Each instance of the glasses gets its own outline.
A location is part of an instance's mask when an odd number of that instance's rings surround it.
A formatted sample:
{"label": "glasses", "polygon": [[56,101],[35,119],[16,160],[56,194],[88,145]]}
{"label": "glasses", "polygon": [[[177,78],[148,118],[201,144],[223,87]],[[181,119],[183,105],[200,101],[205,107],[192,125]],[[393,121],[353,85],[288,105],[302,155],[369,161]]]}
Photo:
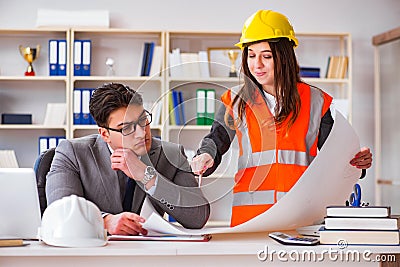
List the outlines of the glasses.
{"label": "glasses", "polygon": [[106,127],[102,127],[104,128],[113,131],[121,133],[124,136],[130,135],[136,131],[136,126],[138,125],[143,128],[149,125],[152,121],[152,114],[146,110],[145,109],[137,122],[133,122],[125,123],[123,128],[119,129],[112,128]]}

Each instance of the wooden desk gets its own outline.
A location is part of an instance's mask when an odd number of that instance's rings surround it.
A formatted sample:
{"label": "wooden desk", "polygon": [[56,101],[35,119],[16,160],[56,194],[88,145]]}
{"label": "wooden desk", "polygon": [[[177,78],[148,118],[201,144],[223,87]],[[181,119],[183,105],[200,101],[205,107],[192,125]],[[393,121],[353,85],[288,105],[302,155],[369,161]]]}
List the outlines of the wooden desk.
{"label": "wooden desk", "polygon": [[[379,262],[374,260],[382,254],[400,254],[400,246],[350,246],[346,249],[341,250],[335,246],[322,245],[318,246],[284,246],[270,239],[266,233],[251,233],[247,234],[228,234],[214,235],[210,242],[170,242],[148,241],[110,241],[105,247],[87,248],[65,248],[51,247],[36,241],[25,247],[0,247],[0,266],[10,266],[14,267],[25,266],[56,267],[73,266],[116,266],[138,266],[142,264],[146,266],[243,266],[266,266],[267,264],[277,266],[287,265],[314,266],[330,266],[337,264],[353,266],[379,266]],[[352,256],[351,252],[358,253],[360,260]],[[308,255],[315,256],[308,261]],[[265,257],[265,261],[261,261],[259,258]],[[261,252],[267,251],[267,256]],[[368,258],[363,260],[363,255]],[[346,261],[346,253],[349,254]]]}

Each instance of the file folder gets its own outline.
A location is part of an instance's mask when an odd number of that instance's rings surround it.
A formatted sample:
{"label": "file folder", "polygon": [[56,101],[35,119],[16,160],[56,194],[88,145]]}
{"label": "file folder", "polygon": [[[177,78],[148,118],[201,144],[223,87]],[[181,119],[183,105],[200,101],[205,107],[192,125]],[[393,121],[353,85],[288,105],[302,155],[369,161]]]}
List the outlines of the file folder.
{"label": "file folder", "polygon": [[74,76],[82,76],[82,41],[80,40],[74,40],[74,49],[73,53],[74,59],[73,63],[74,65]]}
{"label": "file folder", "polygon": [[81,69],[82,73],[82,76],[90,76],[91,74],[91,40],[82,40],[82,65]]}
{"label": "file folder", "polygon": [[58,40],[58,75],[61,76],[65,76],[66,74],[66,67],[67,55],[67,51],[66,40]]}
{"label": "file folder", "polygon": [[82,124],[81,121],[81,104],[82,106],[81,90],[79,89],[74,89],[73,94],[73,123],[74,125],[78,125]]}
{"label": "file folder", "polygon": [[140,76],[145,76],[146,68],[146,63],[148,55],[148,53],[150,45],[148,42],[145,42],[143,46],[142,52],[143,50],[142,58],[142,62],[141,67]]}
{"label": "file folder", "polygon": [[212,124],[214,120],[215,108],[215,90],[213,89],[207,89],[206,92],[206,112],[205,125],[212,125]]}
{"label": "file folder", "polygon": [[52,76],[57,76],[58,74],[58,42],[59,41],[51,39],[53,40],[49,40],[49,75]]}
{"label": "file folder", "polygon": [[48,139],[48,149],[51,148],[55,148],[57,145],[57,137],[47,137]]}
{"label": "file folder", "polygon": [[185,125],[186,122],[185,115],[184,102],[183,93],[182,91],[178,91],[179,101],[179,105],[180,117],[182,125]]}
{"label": "file folder", "polygon": [[149,76],[150,74],[151,67],[153,59],[153,56],[155,44],[154,42],[150,42],[149,44],[148,42],[148,49],[146,59],[145,72],[145,76]]}
{"label": "file folder", "polygon": [[39,138],[38,151],[39,155],[48,149],[48,138],[44,136],[42,136],[40,137]]}
{"label": "file folder", "polygon": [[61,141],[66,139],[65,136],[58,136],[57,139],[57,147],[58,145]]}
{"label": "file folder", "polygon": [[176,90],[172,90],[172,95],[173,111],[175,116],[176,124],[177,125],[182,125],[181,118],[180,119],[179,103],[179,99],[178,92]]}
{"label": "file folder", "polygon": [[196,107],[197,121],[197,125],[205,125],[206,107],[206,90],[204,89],[197,89],[196,92]]}
{"label": "file folder", "polygon": [[[96,123],[92,115],[90,113],[90,124],[92,125],[96,125]],[[95,90],[96,89],[90,89],[90,98],[91,98]]]}
{"label": "file folder", "polygon": [[90,89],[81,89],[82,95],[82,102],[81,111],[82,117],[81,115],[82,121],[81,119],[81,124],[88,125],[90,124],[90,116],[89,105],[91,94],[91,93]]}
{"label": "file folder", "polygon": [[169,113],[170,125],[176,125],[176,120],[174,111],[173,100],[172,92],[170,91],[169,90],[168,97],[168,105]]}

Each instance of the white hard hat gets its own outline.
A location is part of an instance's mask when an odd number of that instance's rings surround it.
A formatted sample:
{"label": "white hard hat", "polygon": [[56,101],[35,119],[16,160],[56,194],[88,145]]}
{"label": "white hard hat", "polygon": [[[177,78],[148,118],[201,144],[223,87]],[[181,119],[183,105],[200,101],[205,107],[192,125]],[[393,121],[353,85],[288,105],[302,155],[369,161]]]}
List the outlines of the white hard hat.
{"label": "white hard hat", "polygon": [[99,209],[95,204],[81,197],[74,195],[72,195],[55,201],[48,206],[44,212],[41,225],[38,231],[39,238],[48,245],[66,247],[91,247],[104,246],[107,242],[107,232],[104,228],[104,223]]}

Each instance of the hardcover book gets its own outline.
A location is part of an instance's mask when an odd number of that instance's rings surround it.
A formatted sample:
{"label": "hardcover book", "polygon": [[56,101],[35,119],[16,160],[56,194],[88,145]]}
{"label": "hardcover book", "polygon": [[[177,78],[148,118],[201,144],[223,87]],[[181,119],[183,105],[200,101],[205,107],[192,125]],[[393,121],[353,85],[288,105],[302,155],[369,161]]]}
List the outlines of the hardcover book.
{"label": "hardcover book", "polygon": [[353,229],[376,230],[396,230],[400,228],[400,215],[395,215],[397,216],[392,216],[387,218],[381,217],[373,218],[375,217],[329,217],[325,218],[325,229],[336,229],[349,230]]}
{"label": "hardcover book", "polygon": [[323,227],[319,230],[320,236],[320,244],[326,244],[337,245],[339,241],[345,241],[349,245],[399,245],[399,230],[329,230]]}
{"label": "hardcover book", "polygon": [[326,209],[327,213],[327,217],[388,217],[391,215],[389,206],[367,206],[363,207],[345,206],[328,206]]}

